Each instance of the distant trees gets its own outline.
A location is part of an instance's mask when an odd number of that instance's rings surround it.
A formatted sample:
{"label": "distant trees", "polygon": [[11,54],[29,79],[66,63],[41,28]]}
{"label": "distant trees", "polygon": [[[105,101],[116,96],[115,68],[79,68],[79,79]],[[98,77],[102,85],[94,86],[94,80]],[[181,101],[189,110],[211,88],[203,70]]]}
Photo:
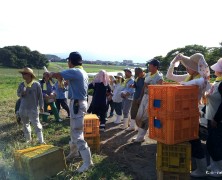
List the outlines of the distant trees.
{"label": "distant trees", "polygon": [[[209,66],[217,62],[218,59],[222,57],[222,41],[219,45],[219,47],[212,47],[208,48],[201,45],[188,45],[182,48],[180,48],[174,49],[167,53],[167,54],[165,57],[159,56],[157,56],[153,58],[159,60],[161,64],[160,69],[162,71],[167,71],[168,67],[169,67],[170,63],[177,54],[180,53],[184,54],[186,56],[190,56],[196,53],[200,53],[204,55],[207,62]],[[180,68],[177,70],[185,70],[183,66],[179,66],[178,68]]]}
{"label": "distant trees", "polygon": [[[7,46],[3,48],[0,48],[0,65],[16,68],[21,68],[26,66],[39,69],[43,67],[44,66],[48,67],[49,60],[50,61],[67,61],[65,60],[61,60],[58,56],[52,55],[46,55],[42,54],[37,51],[31,51],[28,47],[24,46]],[[178,53],[182,53],[187,56],[190,56],[195,53],[202,53],[205,57],[206,60],[209,65],[209,66],[215,63],[218,59],[222,57],[222,41],[220,44],[219,42],[219,47],[205,47],[201,45],[188,45],[184,47],[175,49],[169,51],[165,57],[161,56],[160,56],[153,57],[161,62],[160,70],[163,71],[167,71],[169,65],[172,60]],[[181,71],[185,70],[183,66],[179,66],[177,70]]]}
{"label": "distant trees", "polygon": [[0,49],[0,64],[4,66],[15,68],[22,68],[26,66],[39,69],[43,67],[44,66],[48,67],[48,61],[45,55],[40,53],[37,51],[31,51],[28,47],[24,46],[20,46],[16,45],[18,46],[8,46],[1,48]]}

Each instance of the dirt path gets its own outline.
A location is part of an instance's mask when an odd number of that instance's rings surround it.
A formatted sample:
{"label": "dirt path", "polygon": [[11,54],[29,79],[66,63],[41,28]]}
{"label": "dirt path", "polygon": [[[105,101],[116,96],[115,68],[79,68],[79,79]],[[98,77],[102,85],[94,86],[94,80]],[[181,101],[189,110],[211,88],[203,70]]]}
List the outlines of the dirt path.
{"label": "dirt path", "polygon": [[145,179],[153,180],[157,179],[156,176],[156,141],[149,139],[147,135],[145,142],[141,143],[133,143],[131,139],[138,133],[134,131],[129,132],[119,129],[120,125],[114,124],[115,116],[108,120],[106,126],[106,131],[100,133],[101,139],[101,143],[100,147],[101,149],[100,153],[109,156],[113,160],[117,162],[122,166],[127,168],[131,172],[133,177],[140,180]]}
{"label": "dirt path", "polygon": [[[157,141],[149,138],[147,133],[144,142],[140,143],[133,143],[132,141],[133,137],[135,137],[137,133],[136,131],[130,131],[130,132],[120,129],[120,125],[117,125],[112,122],[116,119],[115,114],[112,118],[108,118],[108,120],[106,123],[106,128],[105,132],[100,132],[100,154],[107,155],[109,159],[115,162],[119,162],[117,163],[128,170],[135,180],[157,180],[156,165],[156,159]],[[188,175],[184,176],[180,176],[176,174],[173,178],[173,180],[178,179],[188,180],[198,180],[201,178],[192,178]],[[205,177],[206,180],[212,180],[216,178]],[[203,145],[206,151],[205,143],[203,141]],[[193,162],[192,166],[195,167],[195,165]],[[91,100],[91,96],[90,98],[89,100]]]}

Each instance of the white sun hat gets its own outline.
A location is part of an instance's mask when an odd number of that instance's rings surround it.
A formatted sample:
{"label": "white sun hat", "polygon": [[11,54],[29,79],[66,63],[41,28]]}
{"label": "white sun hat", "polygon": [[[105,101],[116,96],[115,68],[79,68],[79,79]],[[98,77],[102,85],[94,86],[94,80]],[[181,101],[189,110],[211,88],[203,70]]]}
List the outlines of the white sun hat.
{"label": "white sun hat", "polygon": [[222,58],[221,58],[216,62],[218,63],[213,64],[211,67],[211,69],[215,71],[216,72],[222,72]]}
{"label": "white sun hat", "polygon": [[191,56],[189,58],[188,56],[180,55],[180,59],[179,60],[184,66],[193,70],[197,72],[203,77],[208,77],[210,74],[209,66],[208,65],[204,58],[204,56],[200,53],[196,53]]}

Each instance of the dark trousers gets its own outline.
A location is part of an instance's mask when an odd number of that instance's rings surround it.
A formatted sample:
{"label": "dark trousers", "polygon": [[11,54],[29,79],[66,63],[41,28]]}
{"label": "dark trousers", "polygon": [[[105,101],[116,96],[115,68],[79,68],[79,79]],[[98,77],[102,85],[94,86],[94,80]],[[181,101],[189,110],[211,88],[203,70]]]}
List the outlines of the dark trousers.
{"label": "dark trousers", "polygon": [[192,140],[188,141],[191,143],[191,151],[192,157],[199,159],[201,159],[205,157],[205,152],[202,146],[201,141],[200,139],[194,139],[196,140]]}
{"label": "dark trousers", "polygon": [[116,114],[121,116],[122,114],[122,102],[118,103],[117,102],[113,102],[115,113],[116,111]]}
{"label": "dark trousers", "polygon": [[110,106],[110,116],[113,116],[114,109],[114,105],[113,100],[109,100],[111,101],[108,101],[108,106]]}
{"label": "dark trousers", "polygon": [[105,124],[106,122],[106,118],[108,107],[107,105],[103,106],[92,105],[92,113],[97,115],[98,117],[99,115],[100,123],[101,124]]}
{"label": "dark trousers", "polygon": [[217,123],[217,127],[212,129],[210,120],[208,120],[208,136],[207,141],[206,143],[208,152],[210,156],[214,161],[218,161],[222,160],[222,124],[221,122]]}
{"label": "dark trousers", "polygon": [[55,102],[58,112],[60,111],[60,106],[62,106],[62,108],[66,110],[69,117],[70,115],[70,113],[69,108],[67,104],[67,99],[56,99],[56,102]]}

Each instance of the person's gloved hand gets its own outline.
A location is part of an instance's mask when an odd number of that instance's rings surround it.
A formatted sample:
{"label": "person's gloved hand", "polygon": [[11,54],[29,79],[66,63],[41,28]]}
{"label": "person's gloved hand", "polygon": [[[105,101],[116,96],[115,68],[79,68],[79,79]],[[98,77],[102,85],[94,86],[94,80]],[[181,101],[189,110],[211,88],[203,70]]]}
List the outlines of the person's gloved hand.
{"label": "person's gloved hand", "polygon": [[181,80],[180,85],[187,85],[187,83],[183,81],[182,82]]}
{"label": "person's gloved hand", "polygon": [[175,65],[176,62],[180,61],[182,54],[177,54],[179,55],[175,56],[176,57],[172,60],[170,64],[173,65]]}

